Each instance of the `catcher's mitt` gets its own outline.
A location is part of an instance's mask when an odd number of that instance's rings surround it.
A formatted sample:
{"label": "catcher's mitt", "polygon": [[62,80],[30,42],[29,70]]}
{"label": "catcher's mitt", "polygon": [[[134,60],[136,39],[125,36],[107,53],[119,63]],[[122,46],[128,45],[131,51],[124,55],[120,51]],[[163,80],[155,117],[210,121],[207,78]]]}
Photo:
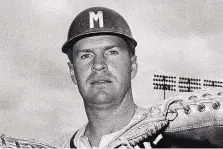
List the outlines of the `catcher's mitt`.
{"label": "catcher's mitt", "polygon": [[15,138],[10,137],[6,136],[3,133],[0,137],[0,148],[5,148],[9,149],[7,148],[13,148],[11,149],[16,148],[14,149],[18,148],[27,149],[40,148],[38,149],[43,148],[55,148],[53,149],[57,148],[49,145],[48,145],[38,142],[37,142],[33,140],[26,140]]}
{"label": "catcher's mitt", "polygon": [[222,106],[223,102],[223,89],[212,88],[214,89],[208,89],[198,90],[194,92],[190,93],[183,93],[176,98],[182,100],[176,102],[169,107],[167,116],[174,115],[174,120],[170,122],[168,126],[163,135],[164,138],[167,138],[167,142],[177,147],[223,147],[223,110]]}
{"label": "catcher's mitt", "polygon": [[[169,98],[157,105],[149,108],[143,117],[126,129],[111,142],[107,147],[111,148],[124,146],[133,147],[144,141],[151,142],[153,145],[153,142],[159,134],[163,134],[163,138],[161,142],[167,138],[167,143],[172,145],[172,147],[223,147],[223,109],[221,105],[223,104],[223,93],[219,90],[214,89],[210,90],[206,89],[204,90],[199,90],[195,92],[181,93],[180,95]],[[158,143],[155,147],[160,147]],[[166,146],[160,146],[163,147],[168,147]]]}

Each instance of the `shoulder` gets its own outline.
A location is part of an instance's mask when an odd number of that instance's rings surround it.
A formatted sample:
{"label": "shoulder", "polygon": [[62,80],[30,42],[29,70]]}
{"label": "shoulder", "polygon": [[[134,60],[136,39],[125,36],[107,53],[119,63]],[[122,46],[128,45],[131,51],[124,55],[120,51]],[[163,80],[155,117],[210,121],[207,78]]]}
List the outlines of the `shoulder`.
{"label": "shoulder", "polygon": [[70,145],[71,139],[72,141],[76,147],[76,145],[80,137],[81,136],[82,136],[84,132],[87,125],[86,123],[85,125],[84,125],[80,128],[79,129],[68,133],[63,135],[57,139],[53,142],[53,145],[60,148],[70,148]]}
{"label": "shoulder", "polygon": [[69,144],[71,139],[76,132],[77,131],[74,131],[63,135],[54,141],[52,144],[57,147],[62,148],[68,148],[70,144]]}
{"label": "shoulder", "polygon": [[137,106],[137,111],[136,109],[135,116],[137,117],[141,117],[143,114],[148,112],[148,108],[144,108]]}

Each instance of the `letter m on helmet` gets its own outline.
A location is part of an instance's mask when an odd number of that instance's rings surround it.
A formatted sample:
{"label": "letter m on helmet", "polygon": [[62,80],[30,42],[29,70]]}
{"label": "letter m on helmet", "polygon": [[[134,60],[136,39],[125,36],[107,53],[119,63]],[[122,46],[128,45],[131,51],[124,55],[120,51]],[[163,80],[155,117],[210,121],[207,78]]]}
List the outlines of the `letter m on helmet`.
{"label": "letter m on helmet", "polygon": [[102,27],[104,26],[103,15],[102,11],[98,11],[96,15],[94,12],[89,12],[89,18],[90,28],[94,28],[94,22],[97,22],[98,20],[99,24],[99,27],[103,28]]}

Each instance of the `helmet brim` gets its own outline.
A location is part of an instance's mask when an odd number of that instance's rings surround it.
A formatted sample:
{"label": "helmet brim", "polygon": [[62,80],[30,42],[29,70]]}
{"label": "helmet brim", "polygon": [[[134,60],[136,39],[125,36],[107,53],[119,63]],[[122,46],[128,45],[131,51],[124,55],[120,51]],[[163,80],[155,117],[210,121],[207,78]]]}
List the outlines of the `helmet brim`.
{"label": "helmet brim", "polygon": [[106,32],[93,32],[87,33],[73,37],[68,40],[63,44],[62,48],[62,52],[67,54],[68,50],[73,48],[73,46],[75,43],[76,42],[81,39],[84,38],[92,36],[101,35],[114,35],[122,37],[122,38],[130,40],[133,44],[134,48],[135,47],[137,46],[137,42],[132,38],[128,36],[118,33],[114,32],[108,32],[104,31]]}

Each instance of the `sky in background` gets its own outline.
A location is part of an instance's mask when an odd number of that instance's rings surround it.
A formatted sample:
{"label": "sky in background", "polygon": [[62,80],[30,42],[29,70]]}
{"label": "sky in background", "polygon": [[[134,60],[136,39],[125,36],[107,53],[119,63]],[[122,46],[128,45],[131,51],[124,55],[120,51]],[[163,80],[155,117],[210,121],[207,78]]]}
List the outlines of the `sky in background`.
{"label": "sky in background", "polygon": [[[0,0],[0,34],[0,117],[0,133],[4,133],[11,136],[27,139],[32,138],[48,143],[50,143],[65,133],[76,130],[87,121],[82,100],[76,86],[74,86],[70,78],[67,64],[68,60],[65,54],[62,54],[61,49],[62,44],[66,41],[67,33],[70,24],[76,15],[81,11],[89,7],[96,6],[103,6],[113,9],[122,15],[127,21],[138,44],[136,51],[138,58],[139,67],[137,76],[132,82],[135,102],[140,106],[144,107],[148,107],[163,100],[163,91],[153,90],[153,74],[172,75],[179,77],[193,77],[201,79],[223,80],[223,0],[183,0],[179,1],[173,0],[96,0],[31,0],[27,1],[21,0]],[[168,92],[166,96],[171,96],[177,92]]]}

